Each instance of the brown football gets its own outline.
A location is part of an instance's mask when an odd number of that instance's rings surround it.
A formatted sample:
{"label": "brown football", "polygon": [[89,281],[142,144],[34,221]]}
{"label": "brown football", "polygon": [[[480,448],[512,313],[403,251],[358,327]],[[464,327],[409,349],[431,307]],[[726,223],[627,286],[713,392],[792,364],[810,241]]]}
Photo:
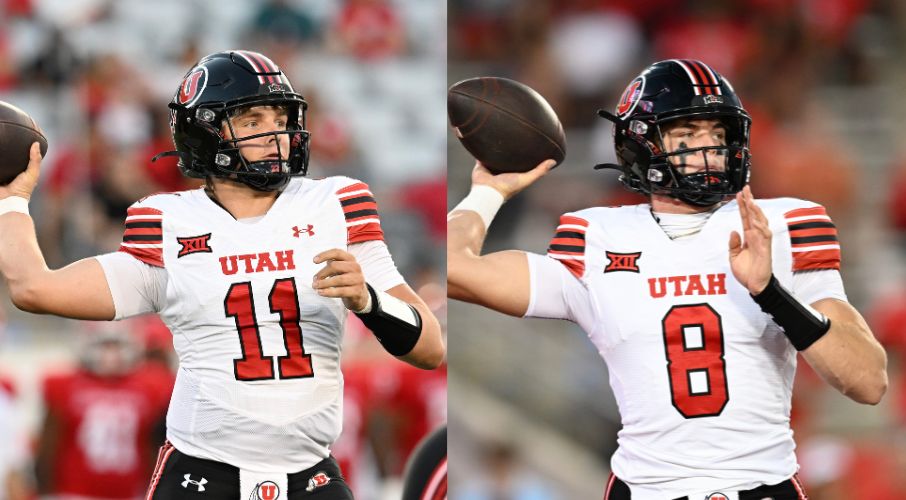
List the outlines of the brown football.
{"label": "brown football", "polygon": [[37,141],[40,145],[42,157],[46,154],[48,143],[41,129],[27,113],[14,105],[0,101],[0,185],[7,185],[20,173],[27,169],[29,158],[30,145]]}
{"label": "brown football", "polygon": [[554,110],[538,92],[523,84],[509,79],[496,77],[477,77],[458,82],[448,89],[448,115],[455,134],[466,149],[491,171],[495,173],[528,171],[547,159],[555,159],[558,165],[563,161],[566,151],[566,143],[563,128]]}

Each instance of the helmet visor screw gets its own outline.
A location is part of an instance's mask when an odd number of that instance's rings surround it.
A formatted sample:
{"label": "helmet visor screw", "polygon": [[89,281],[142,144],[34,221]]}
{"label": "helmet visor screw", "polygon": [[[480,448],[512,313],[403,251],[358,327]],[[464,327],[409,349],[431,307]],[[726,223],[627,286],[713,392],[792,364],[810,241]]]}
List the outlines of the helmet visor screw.
{"label": "helmet visor screw", "polygon": [[645,135],[648,130],[648,126],[644,122],[637,120],[632,120],[629,126],[630,130],[636,134],[641,135]]}
{"label": "helmet visor screw", "polygon": [[206,108],[199,108],[196,112],[196,118],[202,121],[210,123],[210,122],[214,121],[215,117],[215,113],[211,110]]}
{"label": "helmet visor screw", "polygon": [[218,153],[215,158],[215,163],[220,166],[227,167],[231,165],[231,158],[227,155],[222,153]]}
{"label": "helmet visor screw", "polygon": [[664,175],[660,170],[653,170],[648,170],[647,177],[649,181],[654,182],[662,182]]}

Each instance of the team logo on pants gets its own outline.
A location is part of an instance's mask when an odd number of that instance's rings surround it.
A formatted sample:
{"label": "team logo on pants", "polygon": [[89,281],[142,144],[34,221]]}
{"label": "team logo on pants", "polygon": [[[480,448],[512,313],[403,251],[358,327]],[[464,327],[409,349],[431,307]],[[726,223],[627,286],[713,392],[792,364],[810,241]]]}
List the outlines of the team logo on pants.
{"label": "team logo on pants", "polygon": [[275,500],[279,497],[280,491],[278,486],[275,482],[269,481],[265,481],[257,484],[251,496],[250,500]]}
{"label": "team logo on pants", "polygon": [[315,490],[316,488],[321,487],[327,485],[330,481],[330,477],[326,473],[322,472],[318,472],[313,476],[309,479],[308,484],[306,491],[310,492]]}
{"label": "team logo on pants", "polygon": [[708,495],[705,499],[706,500],[729,500],[727,496],[725,494],[721,493],[717,492],[719,493],[713,493]]}

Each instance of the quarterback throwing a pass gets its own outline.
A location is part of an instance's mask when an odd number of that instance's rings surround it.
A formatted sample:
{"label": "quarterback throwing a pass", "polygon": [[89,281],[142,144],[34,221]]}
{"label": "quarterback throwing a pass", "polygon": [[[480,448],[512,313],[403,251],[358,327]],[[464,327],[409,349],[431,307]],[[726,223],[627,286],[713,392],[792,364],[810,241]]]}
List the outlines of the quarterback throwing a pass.
{"label": "quarterback throwing a pass", "polygon": [[58,270],[49,270],[38,247],[26,203],[38,180],[40,153],[34,144],[28,169],[0,191],[0,270],[8,281],[13,302],[23,310],[80,319],[113,320],[150,312],[158,313],[173,333],[180,366],[167,417],[167,442],[161,450],[146,498],[268,499],[352,499],[352,495],[329,451],[339,434],[342,420],[341,338],[348,309],[356,313],[390,353],[411,364],[428,369],[438,366],[446,353],[437,320],[399,274],[384,243],[376,204],[366,183],[343,177],[306,179],[310,135],[305,129],[306,103],[271,59],[251,51],[214,53],[200,60],[185,76],[170,106],[175,151],[183,174],[207,180],[202,189],[149,196],[128,208],[122,245],[117,252],[80,261]]}
{"label": "quarterback throwing a pass", "polygon": [[511,315],[571,320],[582,326],[606,362],[623,422],[604,499],[803,499],[789,418],[797,352],[830,384],[858,403],[877,404],[887,388],[886,355],[859,313],[847,302],[839,272],[840,250],[834,225],[822,206],[795,198],[754,200],[747,184],[750,166],[748,146],[750,119],[729,82],[705,64],[691,60],[671,60],[654,63],[631,82],[614,112],[598,112],[615,124],[614,140],[617,156],[624,186],[650,196],[650,204],[581,210],[562,216],[546,256],[517,251],[480,254],[487,228],[500,204],[544,175],[554,165],[551,160],[526,173],[493,175],[480,164],[474,169],[472,193],[450,213],[448,229],[448,295]]}

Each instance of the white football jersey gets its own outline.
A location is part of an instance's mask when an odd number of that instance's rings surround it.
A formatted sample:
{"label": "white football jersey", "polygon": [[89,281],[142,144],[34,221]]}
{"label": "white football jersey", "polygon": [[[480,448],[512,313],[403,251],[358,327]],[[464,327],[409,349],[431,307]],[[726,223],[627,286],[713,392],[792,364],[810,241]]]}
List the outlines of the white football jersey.
{"label": "white football jersey", "polygon": [[[561,262],[577,280],[561,271],[564,312],[554,312],[531,304],[527,315],[571,319],[583,328],[609,367],[610,383],[621,413],[623,427],[618,436],[619,446],[612,459],[613,473],[631,486],[633,499],[673,498],[699,493],[748,488],[784,481],[797,471],[792,432],[789,426],[792,387],[796,366],[796,351],[771,317],[762,312],[744,287],[735,279],[729,265],[728,242],[731,231],[743,232],[735,199],[715,212],[697,235],[672,241],[653,218],[648,205],[588,209],[562,216],[547,256]],[[767,216],[773,235],[773,265],[775,277],[790,290],[794,270],[839,269],[840,251],[834,226],[821,205],[788,198],[756,201]],[[538,282],[537,263],[547,259],[534,255],[533,296],[542,287],[558,287],[558,283]]]}
{"label": "white football jersey", "polygon": [[239,222],[200,189],[149,196],[128,209],[121,251],[167,271],[166,298],[158,313],[174,335],[174,344],[180,366],[167,417],[167,437],[177,449],[189,455],[229,463],[244,469],[290,473],[305,469],[326,458],[341,429],[343,380],[340,368],[340,346],[347,312],[340,299],[320,297],[311,286],[315,274],[325,265],[312,263],[316,254],[334,248],[347,249],[349,244],[383,239],[376,204],[367,184],[341,176],[319,180],[293,179],[266,214],[254,223]]}

